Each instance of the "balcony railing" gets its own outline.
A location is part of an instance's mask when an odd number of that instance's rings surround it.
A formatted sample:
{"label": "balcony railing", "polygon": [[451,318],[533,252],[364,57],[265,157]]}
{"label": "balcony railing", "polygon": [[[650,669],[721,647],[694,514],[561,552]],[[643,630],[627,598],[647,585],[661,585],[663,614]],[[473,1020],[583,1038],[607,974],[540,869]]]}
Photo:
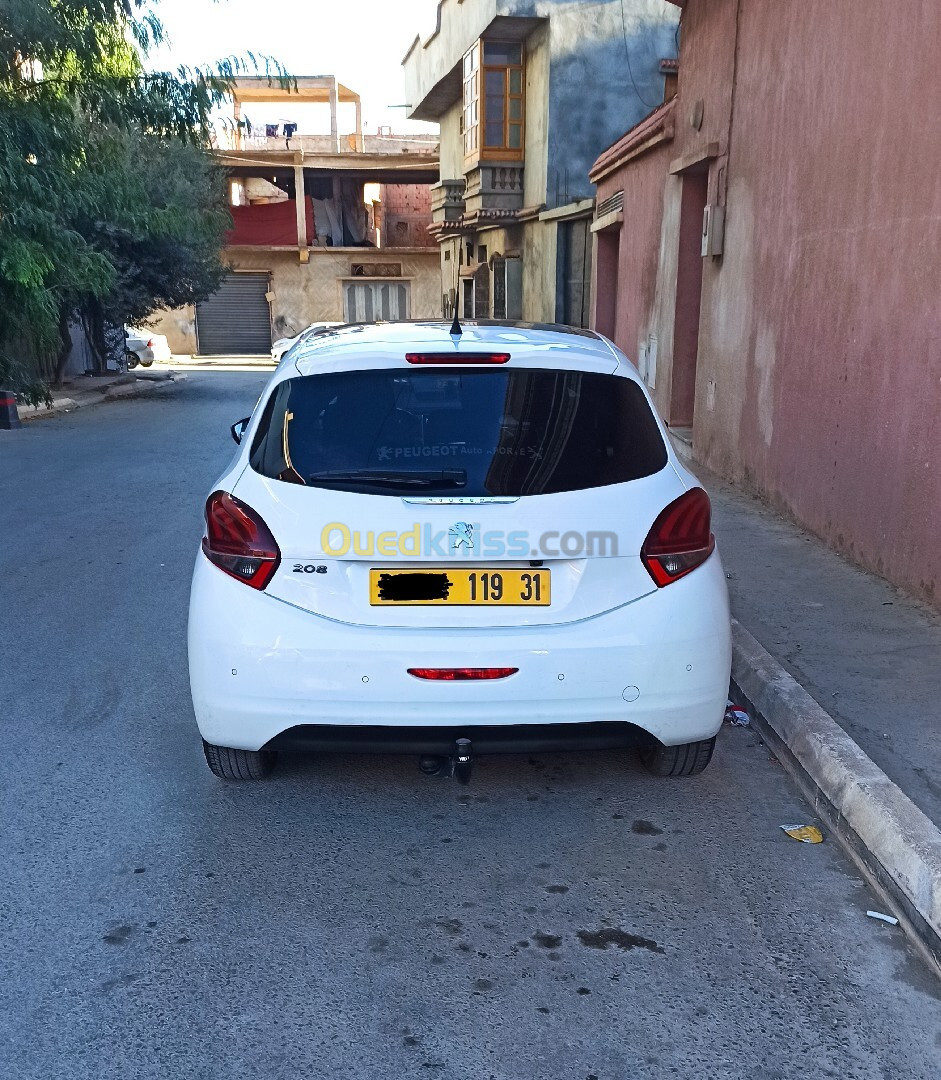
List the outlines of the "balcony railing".
{"label": "balcony railing", "polygon": [[212,142],[216,149],[233,151],[268,152],[300,151],[317,154],[352,153],[392,154],[405,152],[435,155],[438,149],[438,136],[382,134],[341,134],[335,138],[330,135],[305,135],[295,134],[289,138],[283,135],[269,136],[254,133],[250,135],[234,131],[217,132]]}
{"label": "balcony railing", "polygon": [[459,220],[463,215],[465,208],[464,196],[465,180],[461,179],[444,179],[430,187],[432,216],[435,223]]}
{"label": "balcony railing", "polygon": [[467,214],[484,210],[517,211],[523,208],[523,164],[493,164],[481,162],[467,172],[464,199]]}

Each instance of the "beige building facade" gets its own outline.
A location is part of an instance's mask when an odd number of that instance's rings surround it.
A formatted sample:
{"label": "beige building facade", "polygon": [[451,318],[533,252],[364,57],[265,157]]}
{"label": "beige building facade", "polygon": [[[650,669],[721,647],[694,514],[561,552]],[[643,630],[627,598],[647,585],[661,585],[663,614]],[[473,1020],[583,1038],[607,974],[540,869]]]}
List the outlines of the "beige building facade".
{"label": "beige building facade", "polygon": [[[363,133],[358,95],[331,77],[297,78],[285,85],[265,78],[237,79],[232,90],[234,118],[240,123],[222,138],[215,152],[228,171],[230,211],[234,224],[227,236],[225,256],[229,271],[218,293],[198,305],[164,313],[152,322],[153,328],[166,335],[174,353],[213,355],[265,355],[274,340],[295,335],[312,323],[436,317],[440,315],[439,252],[428,227],[431,223],[430,187],[438,178],[437,137]],[[265,105],[286,116],[300,116],[311,104],[329,108],[330,134],[305,132],[302,122],[257,123],[248,119]],[[355,106],[355,130],[345,132],[338,112],[344,103]]]}
{"label": "beige building facade", "polygon": [[[675,12],[658,0],[614,0],[590,5],[522,0],[440,0],[434,33],[416,40],[403,60],[410,117],[440,123],[440,179],[432,189],[433,233],[440,247],[441,314],[588,326],[590,314],[593,190],[587,172],[598,154],[624,131],[621,118],[635,122],[648,111],[643,99],[662,99],[663,85],[658,61],[674,52]],[[633,51],[632,82],[626,84],[624,48]]]}

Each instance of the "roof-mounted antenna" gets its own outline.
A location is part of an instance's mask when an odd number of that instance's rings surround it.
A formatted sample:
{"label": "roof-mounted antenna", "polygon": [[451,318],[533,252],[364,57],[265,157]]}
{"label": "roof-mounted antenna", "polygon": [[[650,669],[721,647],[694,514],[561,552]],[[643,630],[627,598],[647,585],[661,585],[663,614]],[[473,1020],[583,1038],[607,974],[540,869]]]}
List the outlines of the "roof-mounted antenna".
{"label": "roof-mounted antenna", "polygon": [[454,318],[449,332],[452,337],[460,337],[463,333],[457,310],[455,310]]}

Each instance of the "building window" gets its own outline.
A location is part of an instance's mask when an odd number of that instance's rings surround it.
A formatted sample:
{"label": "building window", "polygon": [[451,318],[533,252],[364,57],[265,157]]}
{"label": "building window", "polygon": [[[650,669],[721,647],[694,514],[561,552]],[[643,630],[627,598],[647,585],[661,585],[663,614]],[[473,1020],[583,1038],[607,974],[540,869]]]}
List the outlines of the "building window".
{"label": "building window", "polygon": [[344,283],[344,319],[348,322],[396,321],[409,318],[410,287],[408,281],[387,280],[363,280]]}
{"label": "building window", "polygon": [[479,109],[480,93],[479,42],[463,57],[463,116],[464,148],[465,157],[476,153],[478,148]]}
{"label": "building window", "polygon": [[464,96],[463,123],[465,157],[477,156],[521,159],[523,155],[523,127],[524,105],[523,56],[521,43],[482,41],[476,43],[463,59]]}

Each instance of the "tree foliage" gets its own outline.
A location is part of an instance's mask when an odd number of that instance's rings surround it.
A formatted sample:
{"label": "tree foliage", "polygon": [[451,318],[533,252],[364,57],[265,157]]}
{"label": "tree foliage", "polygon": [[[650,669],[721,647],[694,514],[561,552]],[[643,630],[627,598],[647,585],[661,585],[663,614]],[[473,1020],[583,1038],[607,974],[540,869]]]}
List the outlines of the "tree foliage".
{"label": "tree foliage", "polygon": [[202,149],[171,138],[124,130],[108,124],[90,133],[86,163],[81,176],[86,193],[67,223],[91,255],[107,259],[107,291],[61,283],[59,310],[77,312],[100,367],[106,363],[105,336],[107,328],[142,322],[156,310],[176,307],[202,299],[219,286],[224,268],[220,257],[224,232],[231,225],[225,201],[223,172]]}
{"label": "tree foliage", "polygon": [[176,72],[146,72],[141,57],[164,37],[161,24],[148,0],[0,0],[0,384],[12,384],[27,401],[47,395],[46,384],[55,376],[69,321],[79,315],[92,332],[94,345],[103,348],[104,327],[143,319],[160,307],[199,300],[219,283],[222,236],[228,222],[221,175],[207,152],[213,112],[246,62],[231,58],[208,70],[179,68]]}

